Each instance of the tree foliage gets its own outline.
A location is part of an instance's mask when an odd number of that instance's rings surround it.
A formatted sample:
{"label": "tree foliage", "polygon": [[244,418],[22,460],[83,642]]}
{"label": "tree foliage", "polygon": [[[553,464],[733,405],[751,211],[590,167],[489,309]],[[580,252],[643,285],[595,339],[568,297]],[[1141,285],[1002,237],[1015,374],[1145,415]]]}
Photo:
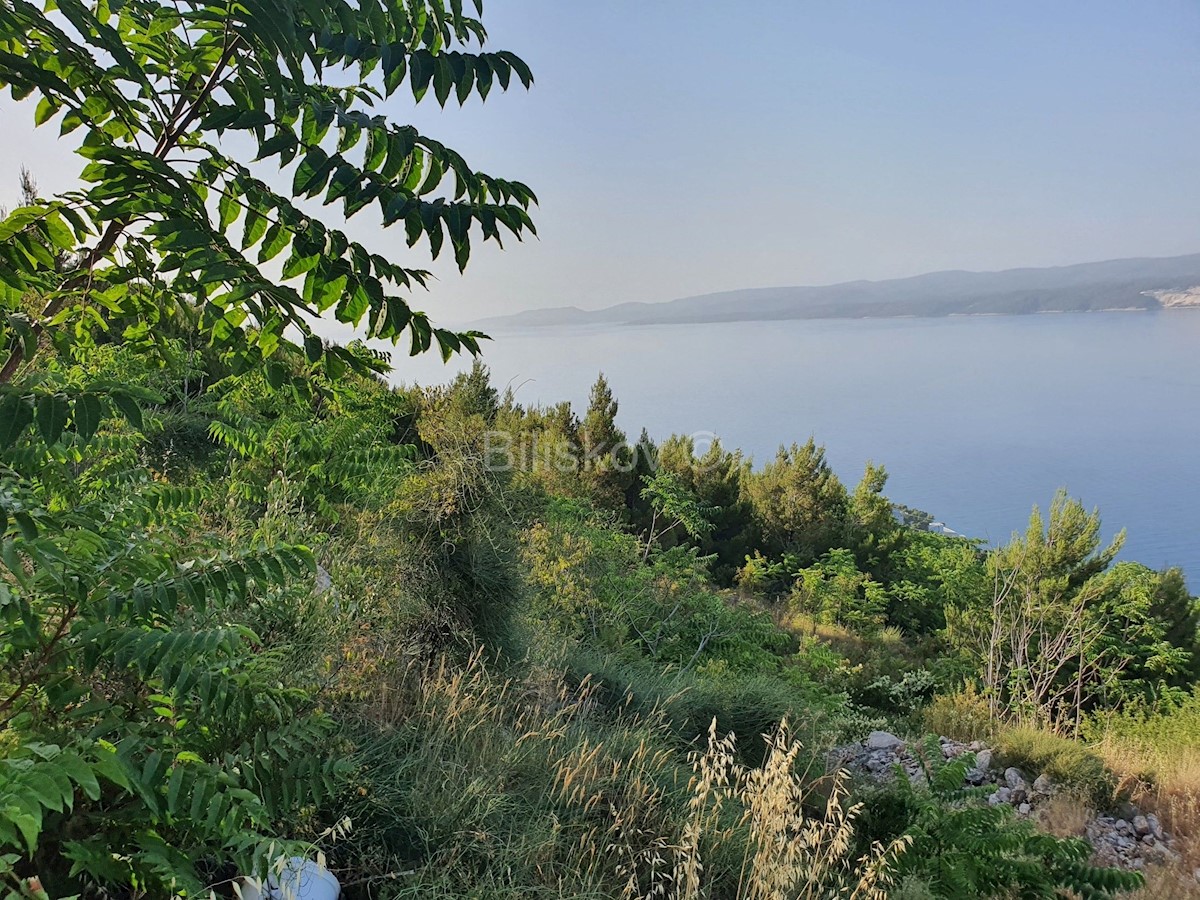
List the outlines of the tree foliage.
{"label": "tree foliage", "polygon": [[136,886],[155,894],[197,894],[207,882],[204,866],[229,863],[260,874],[285,847],[274,838],[277,821],[336,790],[337,764],[326,751],[331,728],[245,619],[247,610],[289,590],[308,592],[314,559],[304,545],[260,546],[234,550],[200,531],[196,510],[204,500],[202,490],[166,484],[140,462],[140,436],[113,416],[120,409],[141,424],[141,409],[92,383],[77,387],[51,370],[19,397],[36,411],[36,424],[9,421],[0,450],[0,712],[7,745],[0,776],[0,874],[15,891],[25,890],[21,875],[38,874],[55,894],[69,894],[73,885]]}
{"label": "tree foliage", "polygon": [[0,223],[0,280],[5,290],[0,332],[0,382],[9,381],[43,338],[61,345],[102,336],[154,346],[156,324],[176,305],[194,308],[204,336],[244,367],[264,363],[273,384],[289,375],[274,358],[280,346],[295,341],[310,361],[335,375],[348,366],[380,365],[322,342],[311,331],[313,317],[327,312],[393,343],[407,334],[413,354],[437,344],[443,353],[478,350],[479,333],[438,329],[404,295],[426,284],[429,274],[374,253],[313,211],[338,202],[346,220],[373,208],[383,226],[400,225],[409,248],[423,242],[433,258],[449,247],[460,269],[469,261],[473,229],[487,241],[533,233],[527,209],[536,198],[526,185],[477,172],[454,150],[373,110],[404,88],[419,102],[429,93],[442,105],[533,81],[527,65],[509,51],[483,51],[484,26],[456,0],[321,2],[314,0],[213,4],[199,0],[62,1],[45,10],[23,0],[0,5],[0,83],[16,100],[31,99],[34,120],[78,139],[83,188],[17,208]]}
{"label": "tree foliage", "polygon": [[764,532],[767,556],[795,553],[802,564],[809,564],[828,550],[845,545],[849,526],[849,500],[846,490],[827,462],[824,450],[811,437],[804,445],[794,444],[789,448],[780,447],[775,459],[747,479],[745,488]]}
{"label": "tree foliage", "polygon": [[[1059,727],[1077,729],[1087,711],[1136,696],[1154,697],[1170,684],[1176,684],[1195,663],[1195,634],[1187,630],[1186,619],[1192,615],[1193,600],[1180,595],[1177,578],[1161,575],[1136,564],[1123,563],[1110,567],[1123,542],[1123,532],[1106,547],[1102,545],[1100,516],[1060,491],[1050,506],[1048,519],[1035,507],[1027,531],[990,555],[987,563],[992,589],[948,616],[951,639],[972,659],[981,661],[980,676],[995,713],[1010,714]],[[1185,613],[1183,629],[1176,616]]]}
{"label": "tree foliage", "polygon": [[615,421],[619,406],[604,375],[600,373],[590,392],[589,403],[580,427],[582,477],[594,502],[605,508],[621,509],[625,502],[625,493],[632,483],[633,458],[626,436]]}

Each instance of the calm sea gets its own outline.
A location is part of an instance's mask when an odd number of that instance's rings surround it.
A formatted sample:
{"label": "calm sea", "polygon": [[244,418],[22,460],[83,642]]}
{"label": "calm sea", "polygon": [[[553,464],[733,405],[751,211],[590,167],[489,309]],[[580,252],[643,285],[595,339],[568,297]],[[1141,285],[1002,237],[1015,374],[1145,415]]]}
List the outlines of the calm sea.
{"label": "calm sea", "polygon": [[[570,400],[581,411],[597,371],[604,370],[620,403],[619,422],[633,438],[644,425],[656,439],[679,433],[711,432],[763,462],[782,444],[815,437],[842,478],[852,487],[868,458],[885,465],[890,475],[887,493],[893,500],[929,511],[953,530],[997,543],[1024,526],[1033,504],[1047,505],[1060,485],[1102,512],[1106,533],[1129,530],[1124,558],[1185,568],[1194,591],[1200,588],[1200,311],[1179,311],[930,319],[828,320],[496,332],[484,355],[498,387],[511,384],[524,404]],[[445,380],[464,364],[401,358],[394,379],[427,383]]]}

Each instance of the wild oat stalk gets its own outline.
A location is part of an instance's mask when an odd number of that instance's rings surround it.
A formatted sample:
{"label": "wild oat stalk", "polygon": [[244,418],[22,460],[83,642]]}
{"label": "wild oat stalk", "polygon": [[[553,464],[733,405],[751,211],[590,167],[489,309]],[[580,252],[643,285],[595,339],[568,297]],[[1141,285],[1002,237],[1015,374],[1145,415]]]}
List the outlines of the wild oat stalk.
{"label": "wild oat stalk", "polygon": [[[773,735],[766,736],[769,751],[761,767],[751,768],[736,763],[734,735],[718,736],[715,720],[710,728],[707,750],[694,756],[689,813],[676,848],[669,895],[674,900],[699,900],[705,887],[701,845],[741,838],[745,842],[736,895],[743,900],[858,900],[881,898],[890,882],[890,865],[905,846],[903,839],[886,848],[875,844],[870,853],[856,860],[852,855],[855,819],[860,806],[848,806],[844,775],[838,774],[820,817],[813,817],[805,810],[814,794],[798,775],[796,763],[801,747],[790,735],[786,721]],[[726,805],[742,809],[738,829],[720,827],[720,813]],[[665,894],[659,884],[648,897]]]}

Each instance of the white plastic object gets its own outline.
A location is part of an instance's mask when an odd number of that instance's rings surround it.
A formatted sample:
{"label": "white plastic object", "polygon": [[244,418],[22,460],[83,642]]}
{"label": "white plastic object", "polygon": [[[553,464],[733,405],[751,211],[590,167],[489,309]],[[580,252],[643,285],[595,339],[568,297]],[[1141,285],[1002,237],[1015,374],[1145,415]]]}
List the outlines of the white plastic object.
{"label": "white plastic object", "polygon": [[333,874],[313,861],[298,857],[292,857],[287,860],[281,872],[270,877],[267,886],[267,897],[271,900],[338,900],[340,893],[340,884]]}

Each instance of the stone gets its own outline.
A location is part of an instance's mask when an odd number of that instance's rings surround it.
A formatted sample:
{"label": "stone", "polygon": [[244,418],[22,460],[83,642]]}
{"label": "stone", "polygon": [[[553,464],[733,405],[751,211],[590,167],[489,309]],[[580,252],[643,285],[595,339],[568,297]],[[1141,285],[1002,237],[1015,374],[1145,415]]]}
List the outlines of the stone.
{"label": "stone", "polygon": [[1193,869],[1193,877],[1196,882],[1200,884],[1200,867]]}
{"label": "stone", "polygon": [[985,748],[979,751],[976,756],[976,760],[975,764],[977,769],[986,773],[991,768],[993,761],[993,751]]}
{"label": "stone", "polygon": [[1004,779],[1007,785],[1011,788],[1027,788],[1027,784],[1023,775],[1016,767],[1010,767],[1004,771]]}
{"label": "stone", "polygon": [[1138,836],[1145,836],[1150,835],[1150,827],[1147,817],[1139,815],[1133,818],[1132,827]]}
{"label": "stone", "polygon": [[977,753],[984,749],[984,745],[979,741],[973,741],[968,745],[968,749],[970,752]]}
{"label": "stone", "polygon": [[333,585],[331,575],[318,563],[316,566],[316,571],[314,588],[316,593],[320,594],[332,589]]}
{"label": "stone", "polygon": [[[999,790],[988,796],[987,801],[990,806],[997,806],[1004,802],[1001,798]],[[1200,869],[1196,870],[1200,872]],[[1197,881],[1200,881],[1199,877]]]}
{"label": "stone", "polygon": [[1152,813],[1145,816],[1151,833],[1157,840],[1163,840],[1165,835],[1159,819],[1155,814]]}
{"label": "stone", "polygon": [[1041,794],[1049,795],[1053,790],[1053,782],[1047,774],[1043,773],[1037,777],[1033,783],[1033,790]]}
{"label": "stone", "polygon": [[866,748],[873,750],[884,750],[901,748],[905,745],[904,741],[893,734],[882,731],[872,731],[868,736],[866,743]]}
{"label": "stone", "polygon": [[1132,827],[1129,822],[1122,818],[1117,820],[1113,825],[1114,829],[1119,833],[1132,833]]}
{"label": "stone", "polygon": [[1026,816],[1030,814],[1032,810],[1031,806],[1028,802],[1024,802],[1019,804],[1018,809],[1019,814]]}
{"label": "stone", "polygon": [[1028,798],[1028,791],[1023,787],[1014,787],[1010,789],[1009,801],[1014,804],[1022,804],[1026,802]]}

